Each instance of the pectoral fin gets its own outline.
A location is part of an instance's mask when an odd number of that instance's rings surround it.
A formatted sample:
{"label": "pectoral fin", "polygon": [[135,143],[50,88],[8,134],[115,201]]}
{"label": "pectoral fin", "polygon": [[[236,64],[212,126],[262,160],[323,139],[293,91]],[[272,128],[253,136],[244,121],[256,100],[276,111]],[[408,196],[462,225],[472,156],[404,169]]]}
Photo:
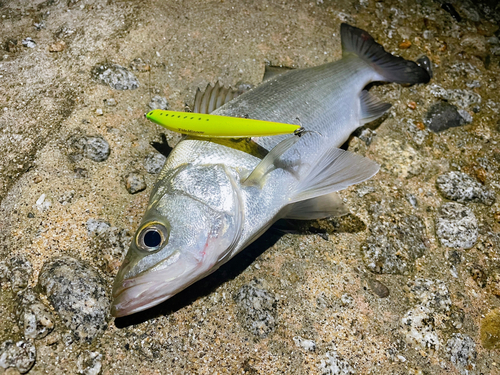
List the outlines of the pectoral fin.
{"label": "pectoral fin", "polygon": [[217,81],[214,87],[210,84],[208,84],[205,90],[201,91],[198,87],[195,97],[193,108],[193,112],[196,113],[209,114],[241,94],[242,92],[235,90],[230,87],[225,87]]}
{"label": "pectoral fin", "polygon": [[286,212],[284,218],[290,219],[305,220],[321,219],[334,216],[342,216],[348,214],[349,212],[336,191],[333,193],[297,202],[290,205],[285,208]]}
{"label": "pectoral fin", "polygon": [[265,175],[265,174],[272,170],[272,168],[276,161],[290,148],[299,140],[302,133],[298,133],[285,139],[277,144],[259,163],[246,179],[242,183],[247,186],[261,184]]}
{"label": "pectoral fin", "polygon": [[321,158],[317,164],[311,168],[309,172],[301,178],[301,182],[297,186],[295,194],[293,195],[290,203],[294,203],[320,197],[338,191],[342,190],[350,186],[364,181],[370,178],[377,173],[380,165],[369,159],[361,156],[341,149],[333,148]]}
{"label": "pectoral fin", "polygon": [[365,124],[375,120],[383,115],[391,106],[391,104],[382,102],[377,98],[371,94],[366,90],[362,90],[360,94],[361,116],[361,124]]}

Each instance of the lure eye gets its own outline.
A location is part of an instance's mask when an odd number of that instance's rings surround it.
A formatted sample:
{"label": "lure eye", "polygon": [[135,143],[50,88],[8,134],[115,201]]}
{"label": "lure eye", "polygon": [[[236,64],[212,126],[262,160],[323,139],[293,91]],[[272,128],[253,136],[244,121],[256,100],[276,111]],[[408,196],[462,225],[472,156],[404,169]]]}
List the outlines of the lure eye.
{"label": "lure eye", "polygon": [[136,240],[137,246],[141,249],[148,252],[153,252],[158,250],[163,247],[168,240],[168,231],[166,227],[159,223],[153,223],[147,225],[142,228]]}

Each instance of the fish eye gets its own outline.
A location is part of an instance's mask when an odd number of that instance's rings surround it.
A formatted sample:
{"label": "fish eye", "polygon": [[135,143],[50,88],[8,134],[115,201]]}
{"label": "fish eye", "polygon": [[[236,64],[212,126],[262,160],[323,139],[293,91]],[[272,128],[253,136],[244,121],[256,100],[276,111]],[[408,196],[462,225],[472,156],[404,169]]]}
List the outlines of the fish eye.
{"label": "fish eye", "polygon": [[159,250],[168,241],[168,237],[169,233],[166,227],[158,222],[148,224],[141,229],[137,237],[136,242],[138,247],[143,250],[149,252],[153,252]]}

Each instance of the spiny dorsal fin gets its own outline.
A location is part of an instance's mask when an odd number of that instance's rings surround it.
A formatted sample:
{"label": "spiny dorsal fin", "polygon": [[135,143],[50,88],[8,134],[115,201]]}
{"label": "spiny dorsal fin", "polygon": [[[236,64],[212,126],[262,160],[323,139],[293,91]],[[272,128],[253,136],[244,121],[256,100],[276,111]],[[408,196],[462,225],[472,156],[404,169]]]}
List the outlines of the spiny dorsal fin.
{"label": "spiny dorsal fin", "polygon": [[384,80],[388,82],[394,82],[404,84],[427,83],[430,79],[428,72],[423,68],[417,65],[415,62],[406,60],[404,58],[395,56],[385,51],[383,47],[379,44],[364,30],[343,23],[341,26],[341,38],[343,53],[344,57],[350,54],[354,54],[371,65],[380,76],[380,80]]}
{"label": "spiny dorsal fin", "polygon": [[382,102],[377,98],[371,94],[366,90],[362,90],[360,94],[361,116],[360,124],[365,124],[375,120],[383,115],[391,106],[391,104]]}
{"label": "spiny dorsal fin", "polygon": [[196,94],[193,108],[193,112],[196,113],[208,114],[214,111],[218,108],[230,101],[241,94],[242,94],[242,91],[235,90],[230,87],[225,87],[219,84],[219,81],[217,81],[214,87],[209,83],[203,92],[198,87]]}

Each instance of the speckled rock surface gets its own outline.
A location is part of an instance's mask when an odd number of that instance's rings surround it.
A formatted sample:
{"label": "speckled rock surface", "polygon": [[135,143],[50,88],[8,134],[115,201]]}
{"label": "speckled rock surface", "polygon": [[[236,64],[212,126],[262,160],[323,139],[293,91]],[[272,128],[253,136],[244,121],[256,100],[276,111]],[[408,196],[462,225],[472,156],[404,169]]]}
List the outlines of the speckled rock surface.
{"label": "speckled rock surface", "polygon": [[[188,2],[137,0],[21,1],[0,1],[0,346],[10,373],[29,369],[28,374],[266,374],[500,374],[500,203],[493,199],[500,191],[500,82],[499,3],[491,0],[461,1],[360,0],[271,2],[262,0],[210,2],[195,0]],[[434,75],[430,84],[405,87],[396,84],[374,85],[369,91],[392,107],[384,117],[359,130],[345,147],[381,163],[381,171],[369,181],[339,193],[351,213],[341,218],[303,223],[280,222],[224,267],[160,306],[131,317],[107,320],[112,282],[148,202],[163,157],[147,155],[167,155],[181,137],[144,119],[154,96],[165,99],[170,110],[182,111],[192,106],[196,90],[216,81],[235,87],[260,84],[266,63],[304,69],[341,58],[339,28],[342,21],[367,30],[389,52],[415,61],[426,55]],[[48,277],[39,274],[61,256],[79,260],[61,275],[67,282],[67,296],[59,303],[35,287]],[[455,119],[464,124],[435,133],[429,129],[426,115],[438,101],[453,107]],[[129,194],[123,178],[133,171],[143,177],[145,190]],[[70,296],[80,298],[74,309],[62,309]],[[22,307],[37,304],[40,310]],[[53,330],[43,337],[51,322]],[[88,294],[99,290],[99,297]]]}
{"label": "speckled rock surface", "polygon": [[90,342],[106,329],[109,318],[109,297],[102,278],[89,266],[75,259],[66,256],[54,259],[44,265],[40,272],[39,281],[40,291],[46,296],[66,327],[70,328],[74,338],[79,341]]}

